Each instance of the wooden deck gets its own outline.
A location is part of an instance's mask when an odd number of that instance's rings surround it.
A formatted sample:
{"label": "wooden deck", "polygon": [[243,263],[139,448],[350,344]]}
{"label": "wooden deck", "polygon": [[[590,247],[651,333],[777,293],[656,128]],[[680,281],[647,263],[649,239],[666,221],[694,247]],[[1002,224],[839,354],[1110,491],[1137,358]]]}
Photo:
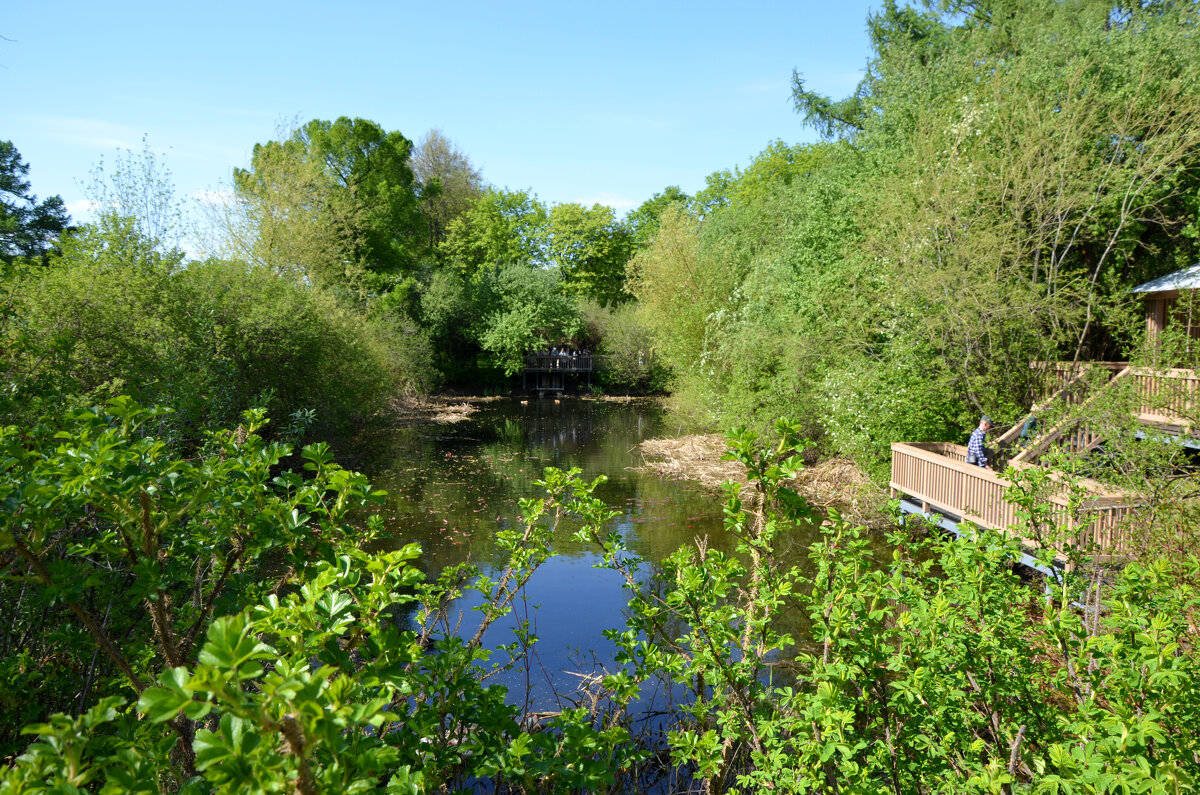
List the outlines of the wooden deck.
{"label": "wooden deck", "polygon": [[1147,368],[1130,369],[1129,377],[1133,380],[1136,393],[1140,399],[1140,413],[1138,417],[1143,423],[1171,427],[1190,434],[1190,419],[1196,418],[1200,395],[1200,377],[1195,370],[1179,368],[1164,370],[1151,370]]}
{"label": "wooden deck", "polygon": [[[1179,368],[1161,369],[1129,366],[1125,363],[1102,362],[1077,366],[1066,363],[1053,372],[1072,374],[1049,398],[1033,408],[1031,414],[1036,416],[1055,404],[1068,409],[1056,425],[1043,429],[1012,457],[1012,462],[1033,463],[1053,448],[1084,455],[1105,443],[1104,433],[1088,424],[1088,407],[1110,390],[1125,389],[1124,408],[1139,424],[1162,434],[1195,439],[1197,435],[1194,423],[1200,411],[1200,378],[1195,370]],[[1022,422],[992,441],[993,445],[1003,451],[1016,443]]]}
{"label": "wooden deck", "polygon": [[582,374],[586,379],[586,386],[590,389],[591,374],[602,357],[591,354],[550,354],[532,353],[526,355],[523,371],[523,389],[527,391],[532,390],[541,393],[561,393],[567,390],[567,375]]}
{"label": "wooden deck", "polygon": [[[952,519],[1011,534],[1017,524],[1016,507],[1003,498],[1009,483],[993,471],[965,463],[966,446],[949,443],[893,443],[891,489],[894,495],[903,495],[920,504],[926,513],[936,511]],[[1067,525],[1069,537],[1051,542],[1061,561],[1070,547],[1083,547],[1102,557],[1126,556],[1133,551],[1133,538],[1130,518],[1136,507],[1130,497],[1109,490],[1095,481],[1084,481],[1083,485],[1092,496],[1084,502],[1082,513],[1077,521],[1067,514],[1067,499],[1058,494],[1050,498],[1063,524]],[[1040,540],[1022,537],[1018,540],[1027,548],[1034,549],[1042,545]],[[1017,468],[1030,465],[1016,463]]]}
{"label": "wooden deck", "polygon": [[[1133,367],[1124,362],[1102,362],[1081,364],[1045,362],[1034,365],[1047,374],[1047,384],[1055,389],[1051,396],[1033,408],[1032,417],[1048,409],[1053,402],[1069,408],[1057,425],[1043,429],[1021,447],[1015,447],[1023,421],[996,438],[990,445],[1000,451],[1001,458],[1011,451],[1007,464],[1015,469],[1034,467],[1049,450],[1058,449],[1077,454],[1088,454],[1106,441],[1102,431],[1089,424],[1087,408],[1109,389],[1128,389],[1126,407],[1146,429],[1195,441],[1200,433],[1200,373],[1193,369]],[[1016,507],[1003,498],[1009,483],[992,470],[965,464],[966,446],[949,443],[893,443],[891,483],[893,495],[903,495],[927,513],[935,511],[955,522],[968,522],[1010,534],[1017,525]],[[1101,557],[1126,557],[1134,551],[1136,527],[1132,519],[1138,507],[1138,495],[1119,492],[1090,479],[1080,483],[1089,495],[1078,518],[1067,517],[1067,500],[1061,493],[1050,498],[1070,537],[1051,543],[1061,559],[1068,548],[1081,546]],[[1020,538],[1021,544],[1031,549],[1039,547],[1038,539]]]}
{"label": "wooden deck", "polygon": [[1128,379],[1133,382],[1136,393],[1141,398],[1140,415],[1150,422],[1177,423],[1182,417],[1195,416],[1200,405],[1200,375],[1194,369],[1133,367],[1127,362],[1034,362],[1031,366],[1040,373],[1043,385],[1042,396],[1034,403],[1045,404],[1056,399],[1070,405],[1078,405],[1089,399],[1096,384],[1087,377],[1093,373],[1100,374],[1101,383],[1107,384]]}
{"label": "wooden deck", "polygon": [[591,354],[584,355],[548,354],[528,354],[525,359],[524,370],[528,373],[547,373],[554,372],[577,373],[588,373],[593,372],[595,361],[598,357]]}

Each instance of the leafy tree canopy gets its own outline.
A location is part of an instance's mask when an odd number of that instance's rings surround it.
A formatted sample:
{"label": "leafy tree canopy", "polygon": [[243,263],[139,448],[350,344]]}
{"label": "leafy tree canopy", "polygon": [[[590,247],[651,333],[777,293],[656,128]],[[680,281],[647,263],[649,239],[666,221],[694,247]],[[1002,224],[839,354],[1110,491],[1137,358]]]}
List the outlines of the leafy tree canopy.
{"label": "leafy tree canopy", "polygon": [[482,174],[470,161],[439,129],[429,131],[413,151],[411,163],[426,214],[429,220],[431,241],[436,245],[444,240],[449,223],[466,211],[483,192]]}
{"label": "leafy tree canopy", "polygon": [[281,140],[255,145],[250,169],[235,169],[234,187],[248,216],[253,238],[248,247],[256,258],[279,270],[296,269],[328,283],[348,285],[361,296],[383,293],[405,278],[429,250],[429,229],[421,210],[415,178],[409,162],[413,144],[399,132],[388,132],[367,119],[342,117],[334,121],[312,120]]}
{"label": "leafy tree canopy", "polygon": [[562,342],[575,336],[582,326],[579,311],[573,300],[562,292],[559,275],[553,271],[514,264],[485,272],[478,287],[477,306],[482,318],[476,323],[474,332],[480,346],[508,376],[520,372],[526,352]]}
{"label": "leafy tree canopy", "polygon": [[493,270],[508,264],[530,264],[542,262],[542,231],[548,218],[546,206],[530,192],[491,188],[472,203],[471,207],[451,222],[440,250],[451,265],[466,277],[477,280],[485,270]]}
{"label": "leafy tree canopy", "polygon": [[868,22],[874,53],[855,93],[838,101],[812,93],[797,74],[794,84],[796,109],[833,142],[805,148],[774,143],[747,168],[714,173],[692,207],[698,225],[691,234],[659,235],[631,264],[633,282],[678,378],[677,399],[731,416],[768,416],[800,408],[813,421],[809,433],[883,473],[891,440],[960,440],[981,411],[1014,420],[1030,404],[1033,360],[1088,358],[1124,359],[1133,341],[1125,330],[1139,308],[1127,293],[1130,285],[1196,262],[1200,153],[1200,65],[1195,4],[1114,5],[1093,0],[984,0],[970,3],[885,4]]}
{"label": "leafy tree canopy", "polygon": [[611,207],[595,204],[590,209],[575,203],[554,205],[550,210],[543,238],[546,257],[561,273],[564,290],[570,294],[589,297],[606,304],[618,303],[625,299],[624,282],[625,267],[632,253],[632,240],[627,226],[617,219]]}
{"label": "leafy tree canopy", "polygon": [[688,207],[693,199],[677,186],[669,186],[662,191],[656,193],[637,208],[626,214],[625,223],[629,228],[635,249],[644,248],[658,231],[661,216],[666,209],[675,206]]}
{"label": "leafy tree canopy", "polygon": [[53,196],[39,202],[36,196],[30,192],[30,184],[27,179],[29,167],[11,141],[0,141],[0,261],[11,263],[17,257],[42,258],[51,250],[58,237],[70,225],[70,217],[60,196]]}

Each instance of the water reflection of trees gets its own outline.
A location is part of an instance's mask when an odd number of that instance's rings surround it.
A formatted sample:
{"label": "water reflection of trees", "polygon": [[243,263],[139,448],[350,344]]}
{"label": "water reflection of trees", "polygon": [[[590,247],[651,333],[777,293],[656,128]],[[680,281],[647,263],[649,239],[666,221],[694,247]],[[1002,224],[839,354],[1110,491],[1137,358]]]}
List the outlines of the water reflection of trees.
{"label": "water reflection of trees", "polygon": [[[422,566],[430,577],[467,559],[492,572],[504,563],[494,540],[499,528],[516,526],[520,498],[543,496],[536,484],[547,466],[581,468],[585,479],[609,476],[594,494],[619,512],[613,523],[631,553],[646,561],[637,584],[647,593],[664,593],[658,563],[681,547],[695,548],[697,538],[704,538],[709,550],[736,555],[737,539],[722,530],[722,495],[636,471],[642,462],[636,446],[643,440],[663,433],[663,416],[655,406],[607,404],[567,399],[491,403],[468,421],[452,426],[397,429],[387,444],[374,443],[367,448],[375,458],[363,467],[375,484],[391,492],[384,516],[395,546],[417,540],[424,550]],[[566,521],[553,542],[560,557],[552,559],[529,581],[528,615],[540,638],[535,655],[539,676],[531,685],[540,704],[575,689],[582,675],[613,667],[613,651],[602,630],[625,627],[629,593],[616,578],[603,582],[604,572],[591,568],[598,560],[597,549],[572,539],[574,528]],[[663,706],[662,718],[672,715],[684,694],[665,682],[652,682],[642,702]],[[807,547],[817,539],[817,533],[798,532],[781,541],[780,556],[787,561],[806,563]],[[809,635],[808,616],[785,614],[779,619],[799,641]],[[493,647],[513,641],[510,627],[498,625],[487,641]],[[474,603],[468,595],[452,608],[471,617]],[[517,695],[528,683],[520,675],[506,682]],[[677,638],[690,630],[682,623],[665,628]]]}
{"label": "water reflection of trees", "polygon": [[[610,479],[596,495],[622,510],[622,530],[638,553],[653,560],[700,534],[707,534],[719,527],[719,508],[716,499],[686,487],[631,471],[641,461],[635,450],[640,441],[661,432],[661,410],[652,405],[616,405],[566,399],[492,403],[467,422],[451,426],[397,428],[388,447],[377,439],[366,447],[364,467],[374,482],[391,494],[384,518],[396,544],[418,541],[424,547],[430,572],[470,557],[485,567],[499,562],[493,541],[496,530],[517,520],[520,498],[541,496],[537,482],[547,466],[579,467],[589,480],[603,473]],[[561,553],[572,557],[595,554],[572,541],[569,527],[557,541]]]}

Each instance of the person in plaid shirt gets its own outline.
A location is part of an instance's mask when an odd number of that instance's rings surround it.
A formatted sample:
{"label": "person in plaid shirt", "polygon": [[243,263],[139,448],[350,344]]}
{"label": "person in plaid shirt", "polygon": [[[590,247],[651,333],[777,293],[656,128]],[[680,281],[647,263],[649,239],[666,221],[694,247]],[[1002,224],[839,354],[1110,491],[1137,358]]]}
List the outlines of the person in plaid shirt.
{"label": "person in plaid shirt", "polygon": [[984,445],[986,435],[992,427],[991,419],[985,415],[981,419],[980,424],[971,434],[967,450],[967,462],[991,469],[988,457],[989,452]]}

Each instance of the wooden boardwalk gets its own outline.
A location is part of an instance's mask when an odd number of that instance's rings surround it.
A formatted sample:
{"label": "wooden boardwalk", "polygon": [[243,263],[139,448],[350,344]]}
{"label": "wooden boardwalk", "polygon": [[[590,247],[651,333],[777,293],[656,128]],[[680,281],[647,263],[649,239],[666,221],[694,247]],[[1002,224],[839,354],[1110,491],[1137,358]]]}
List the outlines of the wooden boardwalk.
{"label": "wooden boardwalk", "polygon": [[[1016,506],[1004,498],[1009,482],[987,468],[965,464],[966,446],[949,443],[893,443],[890,487],[893,496],[906,497],[925,514],[938,513],[955,523],[964,522],[1010,534],[1017,523]],[[1065,552],[1072,547],[1087,548],[1102,557],[1124,557],[1133,551],[1133,536],[1128,520],[1137,508],[1130,496],[1108,489],[1096,481],[1085,480],[1080,483],[1091,496],[1085,499],[1078,519],[1068,515],[1066,496],[1061,494],[1050,496],[1056,516],[1068,529],[1067,537],[1047,543],[1043,540],[1023,537],[1017,540],[1030,550],[1047,545],[1054,548],[1060,561],[1065,560]],[[1013,464],[1018,469],[1033,465]]]}
{"label": "wooden boardwalk", "polygon": [[[566,376],[572,374],[582,374],[586,376],[586,385],[590,390],[590,376],[601,357],[590,354],[557,354],[531,353],[526,355],[523,371],[523,389],[527,391],[531,389],[540,392],[564,392],[566,387]],[[530,376],[534,378],[530,387]]]}
{"label": "wooden boardwalk", "polygon": [[[1200,408],[1200,374],[1188,368],[1157,369],[1133,367],[1123,362],[1050,363],[1048,384],[1055,390],[1051,398],[1034,407],[1033,417],[1055,402],[1070,409],[1062,421],[1039,432],[1019,448],[1014,449],[1023,421],[991,442],[1008,464],[1012,469],[1035,468],[1046,454],[1056,449],[1084,456],[1103,446],[1106,436],[1086,421],[1086,409],[1107,390],[1130,388],[1129,409],[1147,436],[1172,437],[1190,445],[1196,442],[1195,422]],[[907,502],[908,510],[939,514],[952,524],[964,522],[1010,534],[1018,524],[1015,506],[1003,498],[1009,483],[993,471],[965,463],[966,446],[949,443],[893,443],[890,491]],[[1053,546],[1060,561],[1071,547],[1085,548],[1100,558],[1124,558],[1135,551],[1133,518],[1138,508],[1139,496],[1107,487],[1097,481],[1085,479],[1079,482],[1087,495],[1077,517],[1068,516],[1066,494],[1051,495],[1053,510],[1067,530],[1066,537],[1053,540],[1019,538],[1022,545],[1030,549]],[[1099,386],[1087,374],[1100,373]]]}

